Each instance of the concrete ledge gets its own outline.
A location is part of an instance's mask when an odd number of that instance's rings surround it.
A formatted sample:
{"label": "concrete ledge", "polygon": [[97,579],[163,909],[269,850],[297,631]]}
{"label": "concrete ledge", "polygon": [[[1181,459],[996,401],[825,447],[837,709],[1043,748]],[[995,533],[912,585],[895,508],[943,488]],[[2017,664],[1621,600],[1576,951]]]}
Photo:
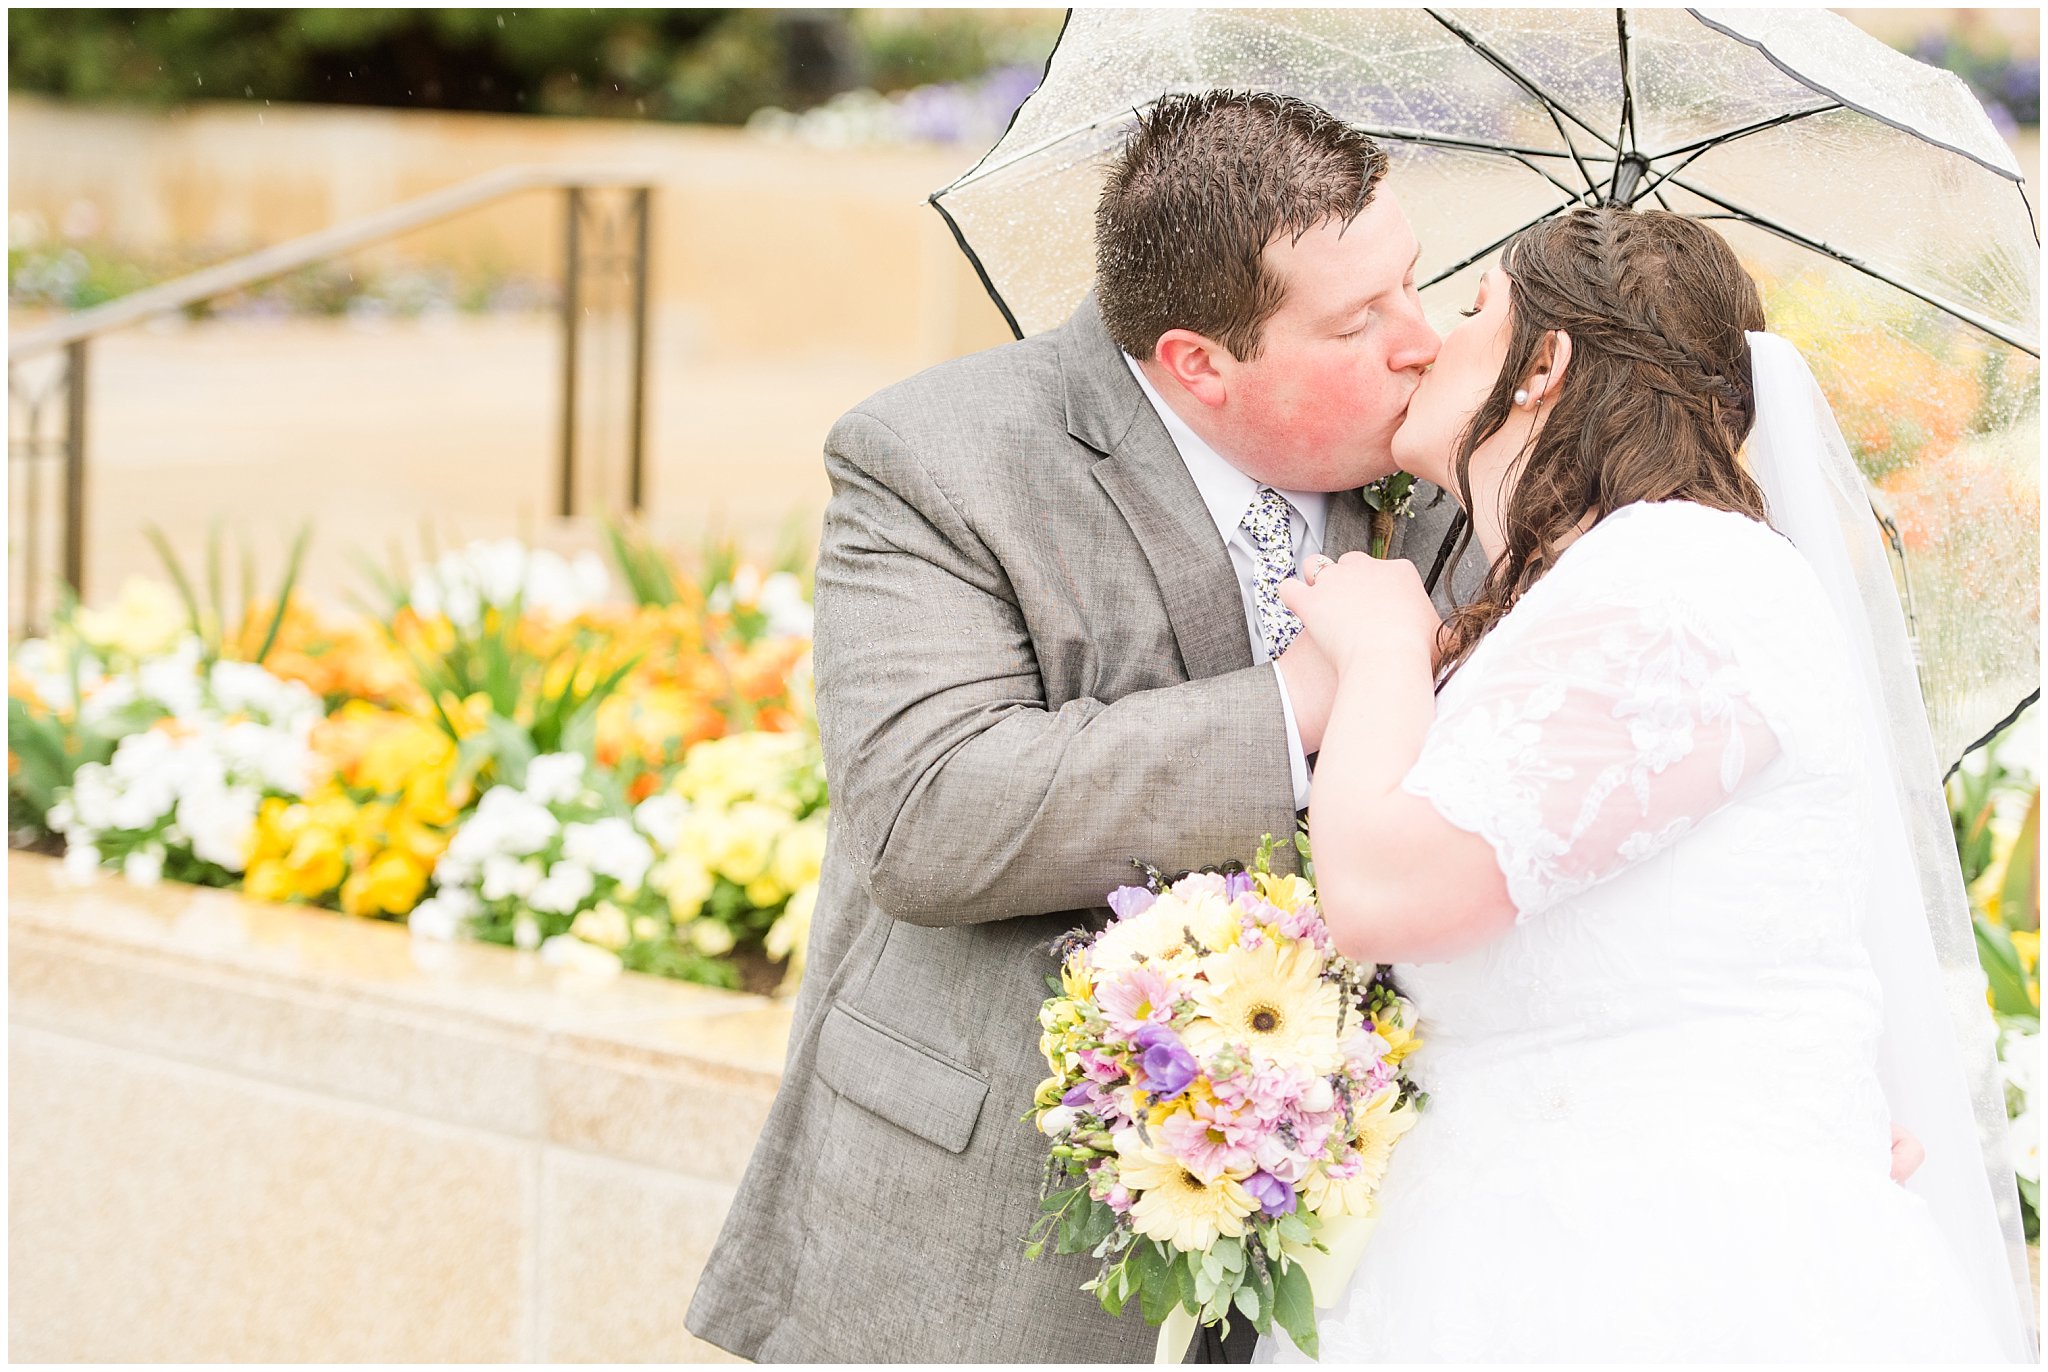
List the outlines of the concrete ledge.
{"label": "concrete ledge", "polygon": [[82,890],[65,885],[53,860],[10,853],[10,1358],[33,1361],[723,1361],[682,1329],[682,1314],[773,1096],[788,1039],[788,1008],[775,1002],[629,974],[606,981],[548,968],[509,950],[471,945],[415,947],[404,929],[171,884],[143,891],[109,876]]}

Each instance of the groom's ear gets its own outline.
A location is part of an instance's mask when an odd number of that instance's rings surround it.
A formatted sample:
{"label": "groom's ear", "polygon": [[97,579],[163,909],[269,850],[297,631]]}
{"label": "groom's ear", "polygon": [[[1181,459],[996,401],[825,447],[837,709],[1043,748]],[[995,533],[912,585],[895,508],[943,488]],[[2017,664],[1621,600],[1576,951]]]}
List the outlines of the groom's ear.
{"label": "groom's ear", "polygon": [[1173,328],[1160,335],[1155,348],[1155,364],[1163,370],[1195,400],[1212,408],[1221,406],[1227,398],[1226,370],[1236,361],[1219,343],[1190,330]]}
{"label": "groom's ear", "polygon": [[1571,357],[1572,343],[1570,335],[1562,330],[1553,330],[1546,333],[1539,348],[1536,363],[1528,380],[1527,386],[1532,404],[1539,408],[1546,401],[1554,400],[1558,395]]}

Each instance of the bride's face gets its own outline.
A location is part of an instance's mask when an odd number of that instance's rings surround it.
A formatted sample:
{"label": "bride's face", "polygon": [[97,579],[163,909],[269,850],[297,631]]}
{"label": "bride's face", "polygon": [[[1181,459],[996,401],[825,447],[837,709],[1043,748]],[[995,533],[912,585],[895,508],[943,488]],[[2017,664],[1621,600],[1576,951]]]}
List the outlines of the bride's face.
{"label": "bride's face", "polygon": [[[1456,494],[1458,485],[1450,468],[1458,443],[1484,400],[1491,392],[1505,363],[1511,333],[1510,280],[1497,265],[1484,273],[1464,322],[1445,336],[1440,351],[1410,401],[1405,419],[1393,437],[1393,457],[1400,468]],[[1479,487],[1486,449],[1502,436],[1496,434],[1474,456],[1472,474],[1475,492]]]}

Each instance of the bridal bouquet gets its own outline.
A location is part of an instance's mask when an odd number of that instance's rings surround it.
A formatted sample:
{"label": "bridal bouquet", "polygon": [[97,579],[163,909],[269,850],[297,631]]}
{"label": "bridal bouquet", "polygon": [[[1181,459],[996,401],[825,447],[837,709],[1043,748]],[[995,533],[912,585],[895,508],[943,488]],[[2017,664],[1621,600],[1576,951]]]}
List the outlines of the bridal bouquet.
{"label": "bridal bouquet", "polygon": [[1030,1117],[1052,1142],[1045,1199],[1027,1252],[1092,1253],[1104,1266],[1086,1288],[1115,1316],[1136,1296],[1148,1322],[1225,1323],[1233,1308],[1264,1334],[1277,1322],[1305,1353],[1317,1351],[1310,1269],[1328,1256],[1332,1222],[1367,1218],[1395,1142],[1414,1122],[1423,1099],[1400,1065],[1417,1044],[1412,1011],[1380,971],[1337,954],[1308,880],[1272,873],[1270,837],[1250,868],[1196,873],[1170,881],[1148,868],[1146,885],[1121,887],[1107,898],[1117,919],[1100,932],[1077,930],[1055,945],[1063,966],[1041,1011],[1042,1048],[1054,1074],[1040,1086]]}

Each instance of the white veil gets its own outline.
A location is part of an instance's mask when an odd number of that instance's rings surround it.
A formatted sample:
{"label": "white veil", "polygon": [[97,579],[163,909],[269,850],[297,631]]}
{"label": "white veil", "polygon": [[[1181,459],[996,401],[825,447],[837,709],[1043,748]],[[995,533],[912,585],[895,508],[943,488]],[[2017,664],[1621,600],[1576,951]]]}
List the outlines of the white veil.
{"label": "white veil", "polygon": [[1757,417],[1744,459],[1764,492],[1772,525],[1791,540],[1817,572],[1858,659],[1862,700],[1842,704],[1863,714],[1867,734],[1882,746],[1872,818],[1876,857],[1869,873],[1865,941],[1884,992],[1883,1081],[1893,1121],[1919,1137],[1928,1157],[1907,1186],[1927,1201],[2011,1360],[2036,1361],[2033,1305],[1990,1011],[1932,740],[1895,585],[1863,483],[1824,395],[1797,349],[1776,334],[1750,332]]}

